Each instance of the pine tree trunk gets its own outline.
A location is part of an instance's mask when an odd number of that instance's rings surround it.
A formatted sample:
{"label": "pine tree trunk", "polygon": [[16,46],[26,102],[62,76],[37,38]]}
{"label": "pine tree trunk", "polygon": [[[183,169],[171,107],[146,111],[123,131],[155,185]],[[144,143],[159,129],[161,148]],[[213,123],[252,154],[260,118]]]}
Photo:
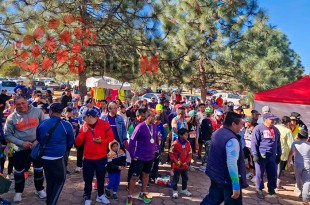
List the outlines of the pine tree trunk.
{"label": "pine tree trunk", "polygon": [[203,63],[203,57],[204,56],[200,55],[199,59],[199,63],[198,67],[199,65],[200,81],[201,97],[201,101],[204,102],[206,102],[206,76],[205,69]]}

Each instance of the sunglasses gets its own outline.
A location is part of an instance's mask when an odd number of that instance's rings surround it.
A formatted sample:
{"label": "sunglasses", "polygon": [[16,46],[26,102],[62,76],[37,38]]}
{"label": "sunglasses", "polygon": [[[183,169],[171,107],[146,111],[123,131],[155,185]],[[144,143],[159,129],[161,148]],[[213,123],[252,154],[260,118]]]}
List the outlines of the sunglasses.
{"label": "sunglasses", "polygon": [[14,104],[14,102],[9,102],[10,105]]}
{"label": "sunglasses", "polygon": [[41,97],[43,95],[38,94],[40,95],[37,95],[37,97]]}

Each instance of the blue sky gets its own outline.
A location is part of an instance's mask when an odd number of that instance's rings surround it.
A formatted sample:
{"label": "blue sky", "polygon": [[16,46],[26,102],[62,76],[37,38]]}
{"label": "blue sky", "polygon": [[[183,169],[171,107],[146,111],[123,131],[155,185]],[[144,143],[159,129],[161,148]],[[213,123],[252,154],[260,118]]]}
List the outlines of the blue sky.
{"label": "blue sky", "polygon": [[310,75],[310,0],[259,0],[259,5],[267,11],[267,14],[270,18],[270,23],[275,26],[288,36],[291,43],[291,48],[295,50],[301,57],[302,64],[305,68],[305,73]]}

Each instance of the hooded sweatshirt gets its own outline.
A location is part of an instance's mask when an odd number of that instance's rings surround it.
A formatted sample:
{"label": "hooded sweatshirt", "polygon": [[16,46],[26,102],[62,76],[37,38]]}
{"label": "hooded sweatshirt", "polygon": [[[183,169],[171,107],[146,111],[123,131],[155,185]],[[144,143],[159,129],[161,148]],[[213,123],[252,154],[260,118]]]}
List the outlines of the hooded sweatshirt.
{"label": "hooded sweatshirt", "polygon": [[22,146],[24,142],[32,142],[36,140],[36,129],[40,122],[44,120],[44,114],[41,109],[33,107],[34,106],[29,105],[29,108],[27,113],[20,113],[16,110],[10,115],[8,117],[4,128],[5,138],[7,141],[11,142],[17,146],[18,150],[17,151],[25,149]]}
{"label": "hooded sweatshirt", "polygon": [[[119,172],[121,171],[117,168],[120,166],[126,166],[126,155],[122,149],[120,149],[120,144],[118,143],[119,142],[115,140],[109,143],[109,150],[110,150],[107,156],[107,169],[108,173],[114,173]],[[117,152],[115,152],[111,149],[113,144],[115,144],[115,142],[118,146],[118,148]]]}

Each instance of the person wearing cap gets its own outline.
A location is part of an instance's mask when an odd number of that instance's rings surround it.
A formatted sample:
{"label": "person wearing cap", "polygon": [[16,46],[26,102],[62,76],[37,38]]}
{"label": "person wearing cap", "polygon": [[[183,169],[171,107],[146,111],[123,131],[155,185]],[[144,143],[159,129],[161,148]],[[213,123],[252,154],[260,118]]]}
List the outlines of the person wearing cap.
{"label": "person wearing cap", "polygon": [[177,116],[173,118],[171,122],[172,132],[172,141],[176,140],[178,138],[178,134],[177,134],[179,129],[184,128],[188,130],[187,121],[186,123],[185,117],[186,115],[185,108],[180,105],[178,105],[177,104],[176,109]]}
{"label": "person wearing cap", "polygon": [[6,89],[2,89],[0,96],[0,118],[1,120],[4,116],[3,112],[4,112],[6,105],[6,103],[11,97],[6,94],[7,92],[7,90]]}
{"label": "person wearing cap", "polygon": [[151,109],[155,109],[157,104],[158,104],[156,101],[155,97],[152,97],[151,100],[152,101],[148,103],[148,107]]}
{"label": "person wearing cap", "polygon": [[164,101],[163,112],[166,113],[167,118],[170,114],[172,110],[171,109],[169,100],[166,100]]}
{"label": "person wearing cap", "polygon": [[107,100],[101,100],[100,103],[100,107],[101,113],[102,115],[106,115],[108,112],[108,104]]}
{"label": "person wearing cap", "polygon": [[263,115],[267,113],[271,113],[271,110],[269,106],[265,106],[263,107],[262,108],[262,114],[259,118],[258,117],[257,124],[263,124],[264,120],[264,119],[262,115]]}
{"label": "person wearing cap", "polygon": [[233,111],[236,113],[241,115],[243,110],[241,106],[237,105],[236,104],[233,108]]}
{"label": "person wearing cap", "polygon": [[79,133],[75,140],[75,144],[80,147],[84,142],[84,154],[83,167],[84,189],[84,195],[85,205],[91,205],[92,180],[93,182],[94,173],[96,176],[98,186],[98,195],[96,199],[97,202],[101,202],[107,204],[111,202],[105,197],[104,192],[104,186],[105,174],[107,162],[107,156],[108,144],[114,140],[113,132],[111,126],[105,121],[97,118],[97,112],[93,109],[85,109],[81,116],[84,122],[84,123],[80,129]]}
{"label": "person wearing cap", "polygon": [[56,204],[65,182],[66,178],[65,153],[70,150],[74,142],[74,135],[72,125],[68,122],[62,120],[61,117],[63,110],[63,106],[59,103],[54,103],[50,105],[49,112],[50,118],[42,122],[37,128],[37,141],[42,144],[44,140],[47,136],[46,136],[50,129],[57,123],[56,127],[54,131],[51,135],[49,140],[45,144],[45,145],[42,157],[42,161],[46,182],[47,189],[47,193],[46,205],[52,205]]}
{"label": "person wearing cap", "polygon": [[133,201],[132,194],[133,196],[135,185],[138,180],[140,175],[142,174],[142,184],[141,191],[139,195],[139,200],[141,200],[145,203],[151,203],[151,199],[148,198],[146,190],[146,187],[149,180],[149,174],[150,174],[154,158],[154,156],[159,144],[157,127],[154,123],[154,113],[147,110],[146,115],[146,120],[143,122],[137,125],[130,139],[128,151],[129,151],[132,161],[130,166],[132,171],[132,175],[130,180],[129,187],[128,197],[126,201],[126,205],[132,205]]}
{"label": "person wearing cap", "polygon": [[205,103],[200,103],[198,106],[198,108],[199,112],[197,114],[199,123],[201,124],[202,120],[206,117],[206,113],[205,110],[206,106]]}
{"label": "person wearing cap", "polygon": [[27,94],[27,90],[26,86],[25,86],[23,81],[19,81],[19,84],[14,88],[14,92],[17,94],[19,93],[17,91],[19,88],[21,93],[18,95],[22,95],[20,94],[25,95]]}
{"label": "person wearing cap", "polygon": [[73,109],[73,115],[74,117],[78,117],[79,113],[80,108],[81,110],[81,106],[79,104],[79,100],[76,98],[72,98],[71,102],[72,102],[71,108]]}
{"label": "person wearing cap", "polygon": [[16,91],[16,95],[18,96],[23,95],[23,90],[21,88],[17,88]]}
{"label": "person wearing cap", "polygon": [[232,112],[228,112],[224,122],[224,127],[217,130],[213,135],[211,139],[211,146],[207,164],[206,173],[212,181],[209,190],[209,194],[205,197],[200,205],[219,204],[223,203],[226,204],[242,205],[242,189],[248,187],[246,179],[246,171],[243,152],[241,148],[240,137],[237,133],[239,133],[243,125],[241,116],[239,114]]}
{"label": "person wearing cap", "polygon": [[101,115],[101,110],[98,108],[94,106],[94,99],[90,97],[91,98],[85,98],[84,103],[84,105],[80,108],[79,113],[81,116],[85,111],[86,110],[91,109],[95,111],[96,112],[96,116],[99,118]]}
{"label": "person wearing cap", "polygon": [[277,188],[279,189],[283,188],[281,186],[281,182],[280,177],[282,172],[285,168],[287,164],[288,155],[291,147],[294,141],[294,137],[292,131],[288,128],[290,124],[291,120],[290,117],[286,116],[283,116],[280,124],[275,125],[275,127],[277,127],[280,132],[280,139],[282,152],[281,159],[280,163],[278,164],[277,175]]}
{"label": "person wearing cap", "polygon": [[253,161],[255,162],[256,180],[256,187],[257,197],[260,199],[264,199],[264,195],[262,190],[264,189],[264,173],[267,172],[268,186],[268,193],[271,195],[277,194],[275,193],[277,178],[277,166],[280,162],[280,159],[282,152],[280,140],[280,133],[278,129],[274,126],[275,120],[277,117],[270,113],[266,113],[261,117],[265,118],[263,124],[258,125],[254,128],[251,139],[251,150],[253,157]]}
{"label": "person wearing cap", "polygon": [[252,110],[251,113],[253,119],[257,122],[261,114],[256,110]]}
{"label": "person wearing cap", "polygon": [[33,81],[30,81],[29,83],[29,87],[27,89],[27,93],[26,94],[27,98],[31,98],[33,91],[37,89],[36,88]]}
{"label": "person wearing cap", "polygon": [[156,114],[160,115],[161,119],[161,121],[164,125],[165,128],[169,127],[168,126],[168,117],[164,110],[163,105],[161,104],[157,104],[155,110]]}
{"label": "person wearing cap", "polygon": [[162,90],[160,95],[158,96],[159,102],[159,103],[163,105],[166,100],[166,96],[164,91]]}
{"label": "person wearing cap", "polygon": [[291,115],[291,116],[295,116],[297,120],[297,123],[299,126],[300,127],[303,129],[308,130],[307,127],[301,119],[301,115],[300,114],[296,112],[292,112]]}
{"label": "person wearing cap", "polygon": [[307,130],[303,129],[301,129],[298,134],[297,137],[297,141],[293,142],[288,158],[288,168],[291,168],[293,163],[292,159],[294,155],[294,169],[296,181],[298,192],[299,197],[302,197],[303,203],[303,205],[309,205],[309,201],[310,179],[310,144],[307,140],[309,135]]}
{"label": "person wearing cap", "polygon": [[290,116],[290,122],[289,127],[293,134],[295,139],[296,139],[298,134],[301,129],[301,128],[297,122],[297,117],[295,116]]}
{"label": "person wearing cap", "polygon": [[223,113],[217,110],[215,110],[214,113],[213,117],[211,121],[212,122],[213,132],[214,132],[223,126],[224,120]]}
{"label": "person wearing cap", "polygon": [[250,171],[246,176],[246,178],[251,180],[254,184],[255,182],[255,164],[253,160],[253,157],[251,153],[251,139],[252,133],[256,125],[256,120],[252,117],[247,117],[244,119],[245,125],[244,140],[245,146],[243,149],[245,159],[247,160],[247,164],[246,162],[247,167]]}
{"label": "person wearing cap", "polygon": [[46,92],[45,97],[48,104],[52,104],[53,100],[52,91],[50,90],[46,90]]}
{"label": "person wearing cap", "polygon": [[42,98],[42,92],[39,90],[37,90],[35,94],[34,99],[31,104],[32,106],[36,107],[41,104],[42,104],[46,107],[48,107],[48,104],[45,99]]}
{"label": "person wearing cap", "polygon": [[69,101],[70,103],[72,99],[71,90],[70,88],[65,88],[65,91],[63,95],[61,96],[60,101],[60,102],[64,108],[67,107]]}
{"label": "person wearing cap", "polygon": [[14,162],[13,162],[15,170],[14,172],[15,186],[15,195],[13,199],[14,202],[20,202],[22,199],[22,194],[24,190],[25,186],[25,178],[24,174],[25,168],[29,161],[33,163],[34,171],[34,184],[36,189],[35,193],[42,199],[46,197],[46,193],[44,191],[43,181],[44,181],[43,173],[43,169],[40,159],[32,160],[30,157],[31,149],[35,146],[36,142],[36,129],[40,122],[44,120],[44,116],[43,111],[28,104],[27,99],[23,96],[16,96],[14,101],[16,108],[14,112],[7,118],[4,129],[5,139],[15,145],[16,145],[17,149],[13,156]]}
{"label": "person wearing cap", "polygon": [[101,116],[100,119],[104,120],[109,123],[112,129],[114,135],[114,139],[119,142],[121,149],[123,149],[125,152],[125,149],[128,149],[128,144],[127,131],[124,119],[123,118],[123,117],[118,114],[117,113],[118,107],[116,103],[112,102],[108,104],[108,114],[106,115]]}
{"label": "person wearing cap", "polygon": [[[191,148],[193,153],[196,153],[196,149],[197,151],[199,147],[198,143],[199,129],[198,113],[194,110],[191,110],[188,115],[189,115],[190,118],[188,122],[187,121],[188,133],[188,141],[190,142]],[[193,171],[195,170],[189,163],[189,171]]]}
{"label": "person wearing cap", "polygon": [[50,118],[49,113],[48,107],[44,104],[40,104],[36,107],[40,109],[41,109],[44,114],[44,119],[49,119]]}
{"label": "person wearing cap", "polygon": [[201,159],[201,155],[203,146],[205,147],[205,155],[202,159],[202,164],[199,170],[204,172],[206,168],[205,164],[206,164],[211,143],[211,137],[213,132],[212,123],[210,119],[213,113],[213,109],[210,107],[208,107],[205,109],[206,117],[201,121],[200,128],[199,132],[200,130],[198,141],[199,145],[198,154],[198,159]]}

